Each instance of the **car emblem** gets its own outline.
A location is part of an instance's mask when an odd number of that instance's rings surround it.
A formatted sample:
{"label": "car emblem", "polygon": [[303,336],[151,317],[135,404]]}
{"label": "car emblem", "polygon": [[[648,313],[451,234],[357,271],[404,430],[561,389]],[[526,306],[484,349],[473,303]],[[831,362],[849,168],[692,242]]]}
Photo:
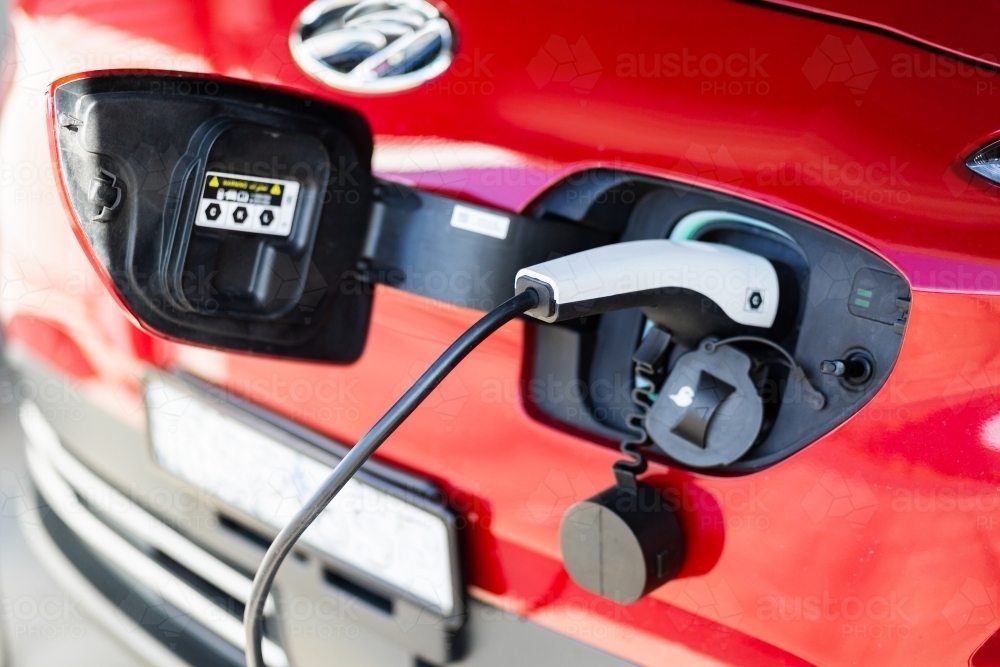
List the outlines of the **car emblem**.
{"label": "car emblem", "polygon": [[321,0],[306,7],[299,16],[290,39],[291,52],[298,65],[310,76],[334,88],[359,93],[389,93],[413,88],[443,73],[453,61],[453,41],[452,27],[433,6],[422,0]]}

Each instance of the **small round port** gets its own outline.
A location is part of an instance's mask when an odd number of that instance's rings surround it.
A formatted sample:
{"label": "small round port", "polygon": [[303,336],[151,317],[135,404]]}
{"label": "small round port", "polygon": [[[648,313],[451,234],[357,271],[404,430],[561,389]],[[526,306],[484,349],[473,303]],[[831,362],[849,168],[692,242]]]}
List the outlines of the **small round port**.
{"label": "small round port", "polygon": [[820,371],[824,374],[831,375],[839,378],[843,386],[853,389],[860,389],[871,380],[874,375],[874,361],[870,353],[862,349],[853,349],[847,351],[841,359],[825,360],[820,363]]}

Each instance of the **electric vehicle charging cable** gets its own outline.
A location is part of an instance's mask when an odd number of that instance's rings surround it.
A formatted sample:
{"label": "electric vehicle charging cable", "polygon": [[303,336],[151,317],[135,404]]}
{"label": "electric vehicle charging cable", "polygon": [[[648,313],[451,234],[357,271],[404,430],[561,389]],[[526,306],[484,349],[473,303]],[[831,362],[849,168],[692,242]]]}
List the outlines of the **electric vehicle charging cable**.
{"label": "electric vehicle charging cable", "polygon": [[[322,485],[279,533],[266,552],[254,578],[244,615],[246,667],[265,667],[261,649],[264,606],[279,567],[304,532],[377,449],[467,355],[501,326],[522,314],[550,323],[627,308],[657,305],[666,293],[689,289],[714,302],[731,321],[748,327],[769,328],[775,321],[779,299],[778,277],[772,265],[764,257],[728,246],[692,241],[659,240],[630,241],[602,246],[521,269],[515,278],[515,295],[487,314],[453,343],[345,456]],[[716,344],[736,343],[739,338],[730,338]],[[740,280],[724,280],[725,275]]]}
{"label": "electric vehicle charging cable", "polygon": [[247,667],[265,667],[261,647],[263,632],[262,620],[265,603],[280,565],[303,533],[377,449],[467,355],[499,328],[519,315],[536,307],[540,300],[536,290],[529,288],[506,301],[482,318],[453,343],[391,408],[343,458],[323,484],[280,532],[267,550],[254,578],[250,597],[245,608],[244,622],[246,637],[245,651]]}

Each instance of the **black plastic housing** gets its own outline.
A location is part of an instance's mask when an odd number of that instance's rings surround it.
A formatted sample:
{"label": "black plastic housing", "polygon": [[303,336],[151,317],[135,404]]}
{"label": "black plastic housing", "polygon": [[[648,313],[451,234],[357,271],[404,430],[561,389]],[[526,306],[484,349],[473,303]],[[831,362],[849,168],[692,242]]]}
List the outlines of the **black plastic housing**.
{"label": "black plastic housing", "polygon": [[[120,298],[139,321],[160,335],[213,347],[316,361],[352,362],[361,354],[367,334],[371,295],[357,280],[355,266],[360,255],[371,208],[371,132],[363,117],[355,112],[264,88],[185,75],[119,74],[82,78],[55,85],[51,93],[51,119],[65,195],[92,260],[105,272]],[[295,182],[300,189],[290,233],[286,237],[194,225],[206,170]]]}
{"label": "black plastic housing", "polygon": [[[884,259],[846,239],[800,219],[751,202],[688,185],[621,172],[597,171],[585,178],[579,175],[548,193],[532,210],[542,219],[559,219],[616,234],[619,241],[667,238],[681,220],[693,212],[718,211],[764,222],[765,228],[724,219],[699,227],[691,239],[730,245],[763,256],[771,262],[778,275],[781,297],[776,323],[770,330],[746,332],[765,336],[791,353],[826,399],[824,408],[815,411],[798,384],[780,364],[763,364],[752,375],[759,388],[763,387],[764,423],[757,440],[744,456],[728,464],[711,467],[694,467],[648,449],[646,454],[667,464],[717,475],[737,475],[759,471],[793,454],[841,424],[871,399],[888,378],[901,348],[909,307],[909,284]],[[636,411],[630,395],[634,384],[633,357],[650,313],[631,309],[608,313],[571,326],[534,325],[528,399],[540,416],[613,442],[631,437],[625,423]],[[823,360],[841,358],[860,349],[874,360],[872,376],[864,384],[850,386],[818,371]],[[761,360],[774,355],[764,345],[740,344],[742,350]],[[672,349],[667,367],[671,368],[692,346],[682,341]],[[669,330],[683,322],[657,320]],[[558,391],[559,387],[574,387],[574,391]]]}
{"label": "black plastic housing", "polygon": [[514,279],[519,269],[559,256],[570,254],[614,242],[615,235],[561,220],[540,220],[462,203],[462,208],[489,211],[507,218],[510,225],[503,239],[457,228],[450,223],[457,202],[453,199],[381,180],[377,185],[379,192],[364,252],[364,260],[373,279],[430,298],[460,306],[488,311],[514,295]]}

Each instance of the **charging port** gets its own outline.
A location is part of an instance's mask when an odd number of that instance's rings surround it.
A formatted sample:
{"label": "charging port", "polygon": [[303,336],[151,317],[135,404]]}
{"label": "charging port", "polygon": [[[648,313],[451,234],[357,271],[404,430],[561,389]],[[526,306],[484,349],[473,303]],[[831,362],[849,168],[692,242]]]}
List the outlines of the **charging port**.
{"label": "charging port", "polygon": [[[909,285],[890,265],[866,250],[817,226],[762,206],[692,187],[618,172],[606,172],[591,179],[574,178],[533,207],[537,216],[569,218],[581,225],[615,231],[620,242],[647,239],[698,241],[732,247],[767,259],[777,275],[780,297],[773,325],[763,330],[735,330],[721,321],[710,303],[698,308],[679,308],[669,300],[659,307],[634,308],[596,315],[572,323],[533,327],[529,406],[539,418],[590,434],[608,443],[629,437],[628,421],[639,415],[631,390],[641,388],[652,396],[652,411],[663,416],[662,441],[677,438],[675,418],[698,394],[698,369],[720,376],[702,363],[684,383],[675,376],[705,341],[746,334],[731,347],[748,360],[748,378],[763,408],[759,428],[733,455],[706,455],[679,458],[651,448],[650,458],[662,458],[665,463],[727,475],[749,473],[778,462],[828,432],[861,407],[884,382],[898,355],[909,304]],[[671,332],[673,342],[661,366],[650,377],[637,377],[633,355],[644,335],[654,326]],[[732,398],[718,401],[716,413],[727,414],[736,408]],[[870,308],[856,304],[855,288],[868,290]],[[752,309],[755,295],[748,289],[743,307]],[[672,411],[655,406],[676,396]],[[675,393],[689,386],[691,396]]]}

